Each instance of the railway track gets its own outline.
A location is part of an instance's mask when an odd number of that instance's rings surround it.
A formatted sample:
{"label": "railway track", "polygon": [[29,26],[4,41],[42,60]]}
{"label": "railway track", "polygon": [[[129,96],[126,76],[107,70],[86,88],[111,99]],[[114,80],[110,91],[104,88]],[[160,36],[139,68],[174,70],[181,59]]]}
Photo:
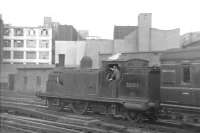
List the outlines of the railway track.
{"label": "railway track", "polygon": [[58,122],[50,121],[39,119],[27,117],[18,116],[14,115],[6,114],[1,114],[0,116],[3,120],[3,124],[9,125],[10,126],[14,126],[20,128],[22,128],[26,130],[41,131],[43,132],[43,129],[45,132],[56,133],[76,133],[85,132],[85,133],[89,132],[96,133],[103,133],[107,132],[112,133],[112,131],[108,131],[103,129],[89,127],[87,126],[83,126],[75,124],[69,124]]}
{"label": "railway track", "polygon": [[[108,125],[106,128],[102,126],[100,127],[96,126],[96,124],[93,124],[99,121],[91,117],[83,116],[69,115],[65,116],[57,115],[53,114],[56,112],[50,113],[52,111],[44,110],[38,110],[22,107],[19,107],[18,105],[14,107],[14,105],[8,105],[8,104],[2,106],[5,113],[7,111],[11,113],[11,114],[7,115],[4,114],[4,118],[12,118],[12,122],[13,120],[17,121],[14,118],[22,119],[23,117],[23,121],[29,121],[39,123],[42,125],[44,124],[49,125],[55,125],[59,127],[63,127],[63,126],[67,127],[71,129],[75,129],[80,131],[94,133],[98,132],[99,133],[110,133],[114,132],[117,133],[117,130],[119,131],[119,129],[113,129],[115,128],[111,127],[108,128]],[[12,113],[13,117],[8,117],[6,117],[10,115],[11,116]],[[15,128],[19,128],[20,127],[20,123],[19,125]],[[15,126],[13,125],[7,125],[10,126]],[[25,115],[26,117],[26,118],[24,117]],[[8,124],[10,123],[5,123]]]}
{"label": "railway track", "polygon": [[[15,101],[11,96],[11,99],[8,98],[3,100],[2,103],[1,112],[6,112],[10,114],[5,115],[5,113],[2,114],[1,117],[4,118],[4,128],[7,128],[15,130],[19,130],[19,132],[25,132],[29,133],[30,132],[39,131],[44,132],[46,126],[50,125],[51,126],[55,126],[64,128],[67,124],[69,129],[78,129],[79,132],[97,132],[98,130],[102,130],[102,132],[111,132],[138,133],[187,133],[191,133],[194,131],[190,130],[185,130],[180,128],[182,127],[176,127],[176,125],[168,122],[165,123],[164,121],[155,123],[154,124],[146,122],[143,124],[132,123],[127,121],[117,120],[116,120],[112,118],[106,118],[105,116],[101,116],[93,114],[89,116],[76,115],[72,114],[68,111],[63,112],[59,112],[51,110],[48,110],[44,103],[39,105],[38,104],[33,102],[31,99],[25,101],[23,100],[27,98],[20,98]],[[39,128],[39,126],[31,127],[35,124],[31,124],[31,122],[34,123],[40,123],[40,125],[44,124],[44,128],[40,127],[42,129],[35,130],[31,130],[37,127]],[[30,124],[26,124],[27,128],[23,128],[20,126],[20,122],[16,122],[19,121],[25,121]],[[9,116],[10,120],[6,119],[5,120],[5,116]],[[19,124],[18,126],[13,124],[13,120],[14,122]],[[90,129],[90,130],[87,128],[96,128],[94,129]],[[30,125],[30,128],[27,127]],[[61,131],[62,129],[58,130]],[[86,129],[84,130],[81,129]]]}
{"label": "railway track", "polygon": [[30,103],[35,104],[44,104],[44,100],[39,99],[35,98],[37,99],[29,98],[22,98],[8,97],[2,96],[4,97],[0,96],[0,99],[3,101],[19,102],[23,103],[27,103],[32,104]]}
{"label": "railway track", "polygon": [[61,133],[63,132],[78,133],[78,131],[68,129],[60,128],[50,125],[38,122],[34,122],[30,120],[26,119],[21,119],[17,117],[19,116],[12,116],[12,117],[9,115],[2,115],[0,116],[3,121],[2,124],[4,128],[4,125],[8,127],[14,127],[25,131],[38,132],[49,132],[51,133],[56,132]]}

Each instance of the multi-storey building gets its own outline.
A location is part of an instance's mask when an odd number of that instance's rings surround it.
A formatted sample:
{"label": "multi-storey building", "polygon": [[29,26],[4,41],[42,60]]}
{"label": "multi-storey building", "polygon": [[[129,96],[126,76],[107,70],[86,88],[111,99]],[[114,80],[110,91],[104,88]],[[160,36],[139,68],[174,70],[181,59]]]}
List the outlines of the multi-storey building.
{"label": "multi-storey building", "polygon": [[3,24],[3,20],[1,14],[0,15],[0,70],[1,70],[2,56],[2,50],[3,36],[3,29],[4,25]]}
{"label": "multi-storey building", "polygon": [[6,64],[51,64],[52,60],[52,30],[51,28],[37,27],[17,27],[6,25],[4,26],[3,39],[3,63]]}

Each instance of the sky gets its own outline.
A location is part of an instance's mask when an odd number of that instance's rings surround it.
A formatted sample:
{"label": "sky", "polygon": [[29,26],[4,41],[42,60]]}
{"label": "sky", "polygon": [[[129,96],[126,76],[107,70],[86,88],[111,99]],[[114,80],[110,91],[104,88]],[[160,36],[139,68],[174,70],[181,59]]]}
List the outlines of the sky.
{"label": "sky", "polygon": [[113,33],[114,25],[121,25],[136,26],[139,13],[152,13],[152,27],[164,30],[168,30],[178,28],[180,28],[180,35],[190,32],[200,31],[200,10],[199,6],[200,2],[199,0],[0,0],[0,13],[5,23],[10,24],[16,26],[38,26],[43,24],[43,20],[44,16],[52,17],[52,20],[58,22],[62,24],[72,25],[78,30],[88,30],[90,36],[98,36],[105,39],[113,39]]}

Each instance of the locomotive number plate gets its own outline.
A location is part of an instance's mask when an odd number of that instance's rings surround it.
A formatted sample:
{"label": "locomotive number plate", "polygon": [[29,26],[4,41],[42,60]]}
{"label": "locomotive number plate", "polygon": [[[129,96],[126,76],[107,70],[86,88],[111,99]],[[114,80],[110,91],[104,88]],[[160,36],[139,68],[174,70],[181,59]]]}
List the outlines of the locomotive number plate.
{"label": "locomotive number plate", "polygon": [[134,83],[126,82],[126,87],[131,88],[138,88],[139,86],[139,84],[138,83]]}

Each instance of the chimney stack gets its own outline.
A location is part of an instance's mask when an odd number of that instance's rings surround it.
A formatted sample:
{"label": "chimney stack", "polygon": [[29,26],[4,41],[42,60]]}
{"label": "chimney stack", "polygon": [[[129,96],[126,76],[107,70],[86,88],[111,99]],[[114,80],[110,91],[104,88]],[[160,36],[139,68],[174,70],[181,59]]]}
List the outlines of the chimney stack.
{"label": "chimney stack", "polygon": [[44,22],[43,26],[49,28],[51,27],[52,19],[51,17],[44,17]]}
{"label": "chimney stack", "polygon": [[140,15],[139,13],[138,20],[138,48],[137,46],[138,51],[150,51],[151,49],[151,23],[152,21],[151,20],[152,14],[150,13],[141,13]]}

